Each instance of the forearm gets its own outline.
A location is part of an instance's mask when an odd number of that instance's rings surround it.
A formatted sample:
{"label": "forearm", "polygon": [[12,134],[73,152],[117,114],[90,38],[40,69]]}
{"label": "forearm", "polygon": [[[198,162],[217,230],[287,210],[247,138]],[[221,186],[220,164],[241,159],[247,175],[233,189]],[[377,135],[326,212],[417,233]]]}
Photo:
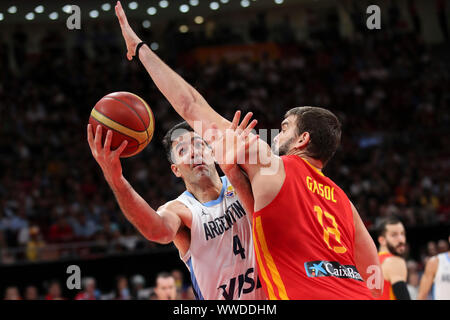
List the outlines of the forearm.
{"label": "forearm", "polygon": [[[194,130],[198,131],[194,124],[195,121],[201,121],[203,125],[209,127],[213,122],[216,123],[220,130],[224,130],[228,127],[229,122],[212,109],[199,92],[188,83],[157,56],[148,46],[144,45],[139,52],[139,58],[157,87],[166,98],[180,116],[186,120],[193,128]],[[196,132],[202,135],[202,132]]]}
{"label": "forearm", "polygon": [[235,190],[243,206],[247,213],[253,214],[254,210],[254,199],[250,183],[248,178],[244,174],[238,165],[235,165],[223,171],[228,178]]}
{"label": "forearm", "polygon": [[432,278],[428,275],[425,273],[422,277],[420,284],[417,300],[427,300],[429,293],[433,283],[433,278]]}
{"label": "forearm", "polygon": [[167,238],[170,234],[169,230],[165,227],[163,219],[148,204],[132,187],[126,179],[122,175],[118,178],[114,179],[107,179],[107,181],[110,186],[121,209],[126,218],[135,226],[144,237],[151,241],[160,242],[164,243],[169,242]]}

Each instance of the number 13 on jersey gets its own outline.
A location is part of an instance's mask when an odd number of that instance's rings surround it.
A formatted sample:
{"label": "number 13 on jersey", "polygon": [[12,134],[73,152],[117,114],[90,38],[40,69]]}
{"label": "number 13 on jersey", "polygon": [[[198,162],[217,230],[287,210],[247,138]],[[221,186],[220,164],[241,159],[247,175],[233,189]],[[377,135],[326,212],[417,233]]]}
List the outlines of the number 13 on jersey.
{"label": "number 13 on jersey", "polygon": [[[336,222],[335,217],[331,214],[325,211],[320,207],[316,205],[314,207],[314,211],[316,214],[319,222],[323,229],[323,240],[327,245],[329,249],[337,253],[341,254],[346,252],[348,250],[343,246],[336,246],[332,247],[330,244],[329,239],[330,234],[334,235],[335,238],[338,243],[341,244],[341,240],[340,239],[341,235],[338,229],[338,226]],[[323,221],[323,215],[331,221],[332,227],[325,227]]]}

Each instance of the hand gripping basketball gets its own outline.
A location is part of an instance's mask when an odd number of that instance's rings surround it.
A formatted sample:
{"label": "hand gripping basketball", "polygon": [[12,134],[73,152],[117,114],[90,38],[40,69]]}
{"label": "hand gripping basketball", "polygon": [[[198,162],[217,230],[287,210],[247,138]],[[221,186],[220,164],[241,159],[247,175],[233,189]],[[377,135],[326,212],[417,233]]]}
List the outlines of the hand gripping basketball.
{"label": "hand gripping basketball", "polygon": [[111,149],[112,131],[108,129],[103,147],[101,143],[102,133],[102,126],[98,125],[94,134],[92,125],[88,123],[87,130],[87,139],[92,153],[95,159],[100,166],[107,181],[110,182],[114,181],[122,176],[122,169],[120,161],[120,155],[126,147],[129,141],[124,140],[116,150],[112,151]]}

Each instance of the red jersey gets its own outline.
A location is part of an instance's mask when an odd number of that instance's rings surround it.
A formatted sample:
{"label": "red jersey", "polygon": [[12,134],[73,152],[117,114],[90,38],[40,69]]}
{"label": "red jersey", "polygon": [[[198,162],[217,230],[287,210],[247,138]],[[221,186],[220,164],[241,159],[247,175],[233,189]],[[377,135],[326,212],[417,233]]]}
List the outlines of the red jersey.
{"label": "red jersey", "polygon": [[[382,295],[378,298],[376,299],[381,300],[396,300],[395,294],[394,293],[390,282],[385,279],[384,280],[384,286]],[[384,251],[378,253],[380,264],[381,266],[387,258],[394,256],[392,254],[386,251]]]}
{"label": "red jersey", "polygon": [[355,234],[351,204],[344,192],[332,181],[302,158],[294,155],[282,157],[286,174],[285,180],[278,194],[270,204],[253,215],[253,237],[260,278],[269,299],[308,299],[312,300],[337,299],[374,299],[355,267],[354,252],[354,240]]}

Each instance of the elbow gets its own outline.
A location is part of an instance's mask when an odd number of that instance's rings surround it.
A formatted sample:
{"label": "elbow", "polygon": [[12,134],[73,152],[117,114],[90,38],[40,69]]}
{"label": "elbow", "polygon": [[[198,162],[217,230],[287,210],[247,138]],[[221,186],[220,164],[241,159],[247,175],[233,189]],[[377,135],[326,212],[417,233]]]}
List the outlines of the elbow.
{"label": "elbow", "polygon": [[157,236],[152,235],[148,236],[145,236],[145,238],[151,242],[155,242],[156,243],[165,245],[171,243],[173,240],[173,238],[166,236]]}
{"label": "elbow", "polygon": [[172,242],[174,238],[174,234],[173,236],[170,232],[162,231],[158,232],[142,232],[143,235],[148,241],[153,242],[160,244],[168,244]]}

